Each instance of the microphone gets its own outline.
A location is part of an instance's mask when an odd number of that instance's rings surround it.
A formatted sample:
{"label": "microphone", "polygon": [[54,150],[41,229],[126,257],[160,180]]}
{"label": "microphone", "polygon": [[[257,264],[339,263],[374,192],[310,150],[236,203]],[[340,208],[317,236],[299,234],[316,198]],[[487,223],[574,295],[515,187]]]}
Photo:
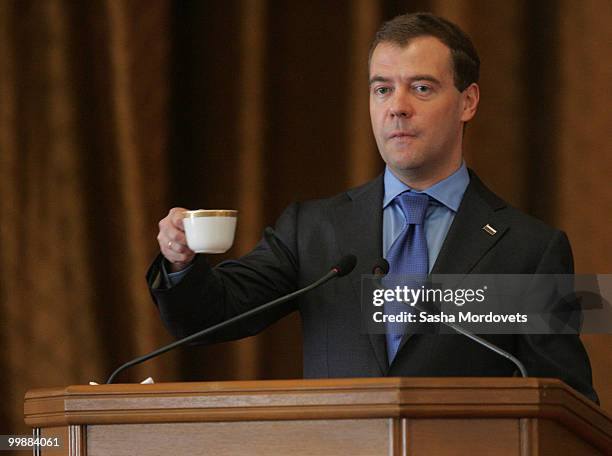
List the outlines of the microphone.
{"label": "microphone", "polygon": [[243,313],[171,343],[149,353],[134,359],[125,363],[116,369],[109,377],[106,384],[111,384],[119,373],[128,368],[141,363],[202,337],[207,336],[232,324],[270,309],[275,306],[281,304],[320,286],[336,277],[341,277],[350,273],[354,268],[357,261],[355,255],[349,254],[341,258],[324,276],[307,286],[296,291],[281,297]]}
{"label": "microphone", "polygon": [[[528,374],[526,369],[522,363],[518,359],[508,352],[502,349],[496,345],[476,335],[456,324],[442,321],[442,324],[467,337],[490,350],[511,361],[519,370],[523,378],[527,378]],[[390,267],[388,261],[383,258],[379,258],[375,263],[373,269],[373,274],[378,276],[378,278],[384,277],[388,272]],[[430,314],[432,314],[421,307],[415,302],[414,307],[418,310]]]}
{"label": "microphone", "polygon": [[357,260],[356,256],[352,254],[349,254],[344,256],[337,262],[335,266],[332,267],[332,271],[335,271],[338,277],[342,277],[350,273],[354,268],[356,266]]}
{"label": "microphone", "polygon": [[390,266],[387,260],[386,259],[381,257],[375,263],[372,269],[372,274],[376,276],[377,278],[381,278],[383,277],[389,272]]}

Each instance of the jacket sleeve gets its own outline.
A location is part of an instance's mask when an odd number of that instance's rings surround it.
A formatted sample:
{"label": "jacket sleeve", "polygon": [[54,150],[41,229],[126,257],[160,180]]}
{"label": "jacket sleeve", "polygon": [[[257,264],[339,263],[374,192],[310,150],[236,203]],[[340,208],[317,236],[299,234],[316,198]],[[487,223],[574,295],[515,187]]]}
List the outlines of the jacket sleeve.
{"label": "jacket sleeve", "polygon": [[[176,338],[181,338],[218,323],[293,291],[297,288],[297,267],[296,224],[298,204],[294,203],[286,209],[279,219],[274,230],[266,235],[251,252],[236,260],[225,261],[212,269],[203,255],[197,255],[192,267],[176,285],[171,286],[162,265],[163,257],[159,255],[148,270],[147,279],[150,292],[166,327]],[[200,341],[206,343],[232,340],[254,335],[295,309],[295,302],[288,302],[276,308],[233,325],[223,332]]]}
{"label": "jacket sleeve", "polygon": [[[592,385],[592,373],[588,356],[579,336],[574,334],[526,334],[518,337],[518,351],[519,357],[524,363],[529,375],[535,377],[553,377],[561,379],[570,386],[597,403],[599,403],[598,397]],[[570,245],[565,233],[556,230],[544,250],[535,274],[574,274],[573,259]],[[557,300],[555,305],[562,305],[562,301]]]}

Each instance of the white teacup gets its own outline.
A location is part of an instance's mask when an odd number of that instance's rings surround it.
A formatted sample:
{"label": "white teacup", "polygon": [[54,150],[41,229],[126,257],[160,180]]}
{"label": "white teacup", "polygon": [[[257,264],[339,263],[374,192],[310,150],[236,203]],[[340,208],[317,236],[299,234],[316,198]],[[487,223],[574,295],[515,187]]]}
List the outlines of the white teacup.
{"label": "white teacup", "polygon": [[183,221],[187,242],[190,249],[198,253],[223,253],[230,249],[233,244],[238,212],[235,210],[206,210],[201,209],[185,211]]}

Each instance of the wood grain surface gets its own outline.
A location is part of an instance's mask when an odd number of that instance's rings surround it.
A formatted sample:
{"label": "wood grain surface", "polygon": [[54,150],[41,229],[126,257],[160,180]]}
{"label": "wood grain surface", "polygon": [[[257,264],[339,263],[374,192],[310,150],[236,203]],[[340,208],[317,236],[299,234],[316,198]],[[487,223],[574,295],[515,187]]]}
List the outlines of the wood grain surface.
{"label": "wood grain surface", "polygon": [[[123,384],[42,389],[27,392],[25,403],[25,420],[28,425],[43,428],[69,426],[85,430],[81,441],[87,441],[87,454],[134,454],[135,448],[140,448],[138,454],[231,454],[240,446],[246,446],[250,454],[411,454],[457,454],[458,448],[470,449],[470,454],[529,455],[548,454],[563,443],[569,448],[581,449],[582,454],[606,454],[612,446],[612,418],[600,408],[558,380],[529,378],[369,378],[365,379],[341,379],[179,383],[144,385]],[[211,452],[189,453],[196,448],[209,448]]]}

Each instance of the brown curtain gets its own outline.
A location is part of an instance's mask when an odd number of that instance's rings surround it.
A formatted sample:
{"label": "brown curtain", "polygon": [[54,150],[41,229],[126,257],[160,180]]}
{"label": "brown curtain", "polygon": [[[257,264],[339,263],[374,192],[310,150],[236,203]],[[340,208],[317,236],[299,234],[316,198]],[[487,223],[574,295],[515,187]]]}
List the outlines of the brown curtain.
{"label": "brown curtain", "polygon": [[[458,22],[473,38],[482,58],[480,113],[467,130],[466,159],[487,183],[511,203],[569,232],[579,273],[612,273],[612,240],[607,232],[612,210],[611,114],[608,88],[612,75],[612,5],[608,0],[507,2],[437,0],[406,1],[376,0],[293,2],[266,0],[236,0],[227,2],[112,0],[73,2],[65,0],[0,1],[0,294],[1,428],[4,433],[27,432],[22,419],[23,394],[30,388],[102,381],[117,364],[170,341],[147,294],[143,275],[157,251],[157,223],[171,206],[235,208],[241,212],[236,245],[229,254],[212,261],[246,253],[290,201],[334,194],[376,176],[383,168],[371,136],[367,100],[367,49],[379,22],[402,12],[429,10]],[[124,373],[122,381],[138,381],[151,374],[157,381],[300,377],[301,347],[299,320],[294,314],[256,337],[213,347],[189,347]],[[585,336],[603,406],[612,410],[612,336]]]}

